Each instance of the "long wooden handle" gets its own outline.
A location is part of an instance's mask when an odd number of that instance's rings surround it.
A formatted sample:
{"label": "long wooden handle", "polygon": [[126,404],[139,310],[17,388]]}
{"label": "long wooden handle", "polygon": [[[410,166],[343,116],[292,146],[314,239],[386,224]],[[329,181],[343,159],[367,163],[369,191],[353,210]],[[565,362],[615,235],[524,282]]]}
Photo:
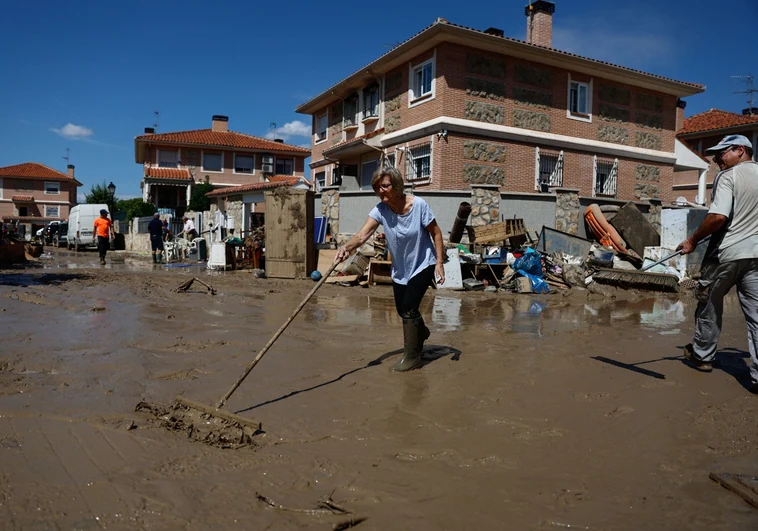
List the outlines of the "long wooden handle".
{"label": "long wooden handle", "polygon": [[246,378],[252,370],[276,341],[302,309],[305,305],[331,274],[339,263],[334,263],[318,282],[285,322],[252,361],[247,367],[245,371],[238,379],[228,392],[221,399],[216,407],[218,409],[224,406],[224,405],[229,398]]}

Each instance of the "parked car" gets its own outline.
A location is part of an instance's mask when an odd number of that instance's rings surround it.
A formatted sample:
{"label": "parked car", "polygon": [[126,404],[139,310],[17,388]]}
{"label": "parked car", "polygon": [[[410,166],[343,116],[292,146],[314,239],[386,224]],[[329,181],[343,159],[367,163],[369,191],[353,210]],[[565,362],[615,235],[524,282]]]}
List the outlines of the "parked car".
{"label": "parked car", "polygon": [[59,227],[61,222],[57,221],[50,221],[43,229],[42,235],[45,244],[53,244],[55,235],[59,232]]}
{"label": "parked car", "polygon": [[68,235],[68,222],[61,222],[58,227],[58,229],[53,237],[52,244],[57,247],[67,247]]}

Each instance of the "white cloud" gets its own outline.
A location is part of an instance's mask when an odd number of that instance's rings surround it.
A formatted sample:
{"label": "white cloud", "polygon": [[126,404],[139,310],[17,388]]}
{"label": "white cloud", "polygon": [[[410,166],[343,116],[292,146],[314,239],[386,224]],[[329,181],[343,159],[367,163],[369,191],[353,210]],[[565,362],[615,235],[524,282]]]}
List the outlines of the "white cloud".
{"label": "white cloud", "polygon": [[83,126],[73,124],[69,122],[61,128],[50,128],[50,130],[63,137],[70,140],[84,140],[93,135],[93,130]]}
{"label": "white cloud", "polygon": [[268,132],[265,137],[269,139],[280,138],[285,141],[294,136],[310,137],[311,133],[311,126],[304,123],[298,120],[295,120],[273,130]]}

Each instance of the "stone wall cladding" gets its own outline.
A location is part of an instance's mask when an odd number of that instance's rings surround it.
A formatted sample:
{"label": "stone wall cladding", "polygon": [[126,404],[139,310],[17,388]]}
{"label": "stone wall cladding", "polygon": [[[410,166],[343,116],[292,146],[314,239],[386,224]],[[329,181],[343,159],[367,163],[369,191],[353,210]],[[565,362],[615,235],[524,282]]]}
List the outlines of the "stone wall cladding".
{"label": "stone wall cladding", "polygon": [[504,59],[484,56],[470,51],[466,56],[466,72],[476,74],[502,79],[506,78],[506,63]]}
{"label": "stone wall cladding", "polygon": [[514,73],[514,78],[517,82],[539,87],[546,89],[552,89],[554,85],[554,79],[553,72],[539,68],[521,64],[517,64]]}
{"label": "stone wall cladding", "polygon": [[628,106],[631,102],[631,92],[628,88],[609,85],[601,83],[598,87],[598,96],[599,100],[614,104]]}
{"label": "stone wall cladding", "polygon": [[550,115],[521,109],[517,109],[513,111],[513,126],[540,131],[549,132],[551,131],[552,124]]}
{"label": "stone wall cladding", "polygon": [[659,198],[659,186],[655,184],[636,183],[634,189],[634,197],[640,199],[651,199]]}
{"label": "stone wall cladding", "polygon": [[471,96],[503,101],[506,96],[506,87],[504,83],[493,82],[476,78],[466,77],[466,94]]}
{"label": "stone wall cladding", "polygon": [[655,150],[662,150],[662,140],[661,136],[656,134],[643,132],[635,132],[635,145],[638,147],[650,149]]}
{"label": "stone wall cladding", "polygon": [[472,186],[471,199],[471,225],[475,227],[485,225],[499,221],[500,213],[499,209],[500,201],[500,194],[499,189],[493,188],[483,188]]}
{"label": "stone wall cladding", "polygon": [[397,114],[396,115],[390,116],[385,119],[385,132],[388,133],[396,131],[401,128],[401,115]]}
{"label": "stone wall cladding", "polygon": [[479,121],[487,123],[500,124],[504,124],[504,107],[496,105],[471,101],[466,101],[465,106],[465,111],[464,116],[468,119]]}
{"label": "stone wall cladding", "polygon": [[625,145],[628,145],[629,141],[629,131],[626,129],[610,125],[601,125],[598,129],[598,140],[608,142]]}
{"label": "stone wall cladding", "polygon": [[388,114],[400,109],[401,101],[401,95],[399,94],[392,98],[388,99],[385,103],[385,113]]}
{"label": "stone wall cladding", "polygon": [[545,109],[549,108],[553,106],[553,97],[552,93],[546,92],[520,87],[513,87],[513,98],[519,103]]}
{"label": "stone wall cladding", "polygon": [[659,113],[663,112],[663,101],[661,97],[656,95],[645,93],[636,93],[636,104],[638,108]]}
{"label": "stone wall cladding", "polygon": [[506,155],[506,148],[504,145],[478,141],[472,140],[465,140],[463,150],[463,158],[466,160],[472,160],[485,162],[504,163]]}
{"label": "stone wall cladding", "polygon": [[661,234],[661,220],[662,204],[658,201],[651,201],[648,213],[647,219],[659,234]]}
{"label": "stone wall cladding", "polygon": [[660,168],[653,166],[638,164],[635,169],[635,176],[636,180],[641,181],[645,181],[660,182]]}
{"label": "stone wall cladding", "polygon": [[662,115],[650,114],[639,111],[637,111],[635,117],[635,123],[640,126],[645,127],[661,130],[662,129],[663,123],[663,119]]}
{"label": "stone wall cladding", "polygon": [[470,164],[465,164],[463,167],[463,182],[469,184],[503,185],[505,181],[504,169],[496,167]]}
{"label": "stone wall cladding", "polygon": [[326,190],[322,192],[321,201],[321,215],[327,217],[328,229],[329,234],[335,237],[339,231],[339,190]]}
{"label": "stone wall cladding", "polygon": [[598,106],[598,116],[603,120],[621,123],[628,123],[630,120],[630,110],[612,106],[601,102]]}
{"label": "stone wall cladding", "polygon": [[579,228],[579,221],[580,207],[579,194],[574,191],[568,191],[556,190],[556,208],[555,229],[572,234],[578,234]]}

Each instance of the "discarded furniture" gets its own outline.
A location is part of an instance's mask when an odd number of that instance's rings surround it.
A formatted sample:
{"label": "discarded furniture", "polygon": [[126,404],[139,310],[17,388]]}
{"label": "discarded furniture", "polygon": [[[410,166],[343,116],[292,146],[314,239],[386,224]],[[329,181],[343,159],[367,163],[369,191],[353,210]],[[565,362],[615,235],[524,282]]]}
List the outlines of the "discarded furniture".
{"label": "discarded furniture", "polygon": [[618,211],[609,223],[615,228],[627,244],[627,248],[635,251],[638,255],[643,256],[645,247],[656,247],[660,246],[660,236],[656,230],[652,225],[644,216],[633,202],[627,202]]}
{"label": "discarded furniture", "polygon": [[473,232],[474,236],[472,243],[482,244],[489,243],[498,243],[513,237],[526,235],[526,230],[524,224],[523,219],[508,219],[501,222],[493,223],[477,227],[473,227]]}
{"label": "discarded furniture", "polygon": [[460,243],[466,224],[471,212],[471,204],[467,202],[462,202],[459,206],[455,221],[454,221],[449,239],[450,243]]}
{"label": "discarded furniture", "polygon": [[592,243],[591,241],[582,238],[578,236],[547,227],[543,225],[535,250],[547,255],[558,253],[562,253],[565,255],[581,258],[581,265],[586,262]]}
{"label": "discarded furniture", "polygon": [[266,260],[265,259],[266,276],[272,278],[308,278],[315,265],[314,222],[314,192],[307,190],[300,190],[289,187],[282,187],[264,192],[265,204]]}
{"label": "discarded furniture", "polygon": [[392,284],[391,271],[391,261],[379,260],[371,260],[369,263],[369,268],[368,281],[370,285],[381,284]]}

